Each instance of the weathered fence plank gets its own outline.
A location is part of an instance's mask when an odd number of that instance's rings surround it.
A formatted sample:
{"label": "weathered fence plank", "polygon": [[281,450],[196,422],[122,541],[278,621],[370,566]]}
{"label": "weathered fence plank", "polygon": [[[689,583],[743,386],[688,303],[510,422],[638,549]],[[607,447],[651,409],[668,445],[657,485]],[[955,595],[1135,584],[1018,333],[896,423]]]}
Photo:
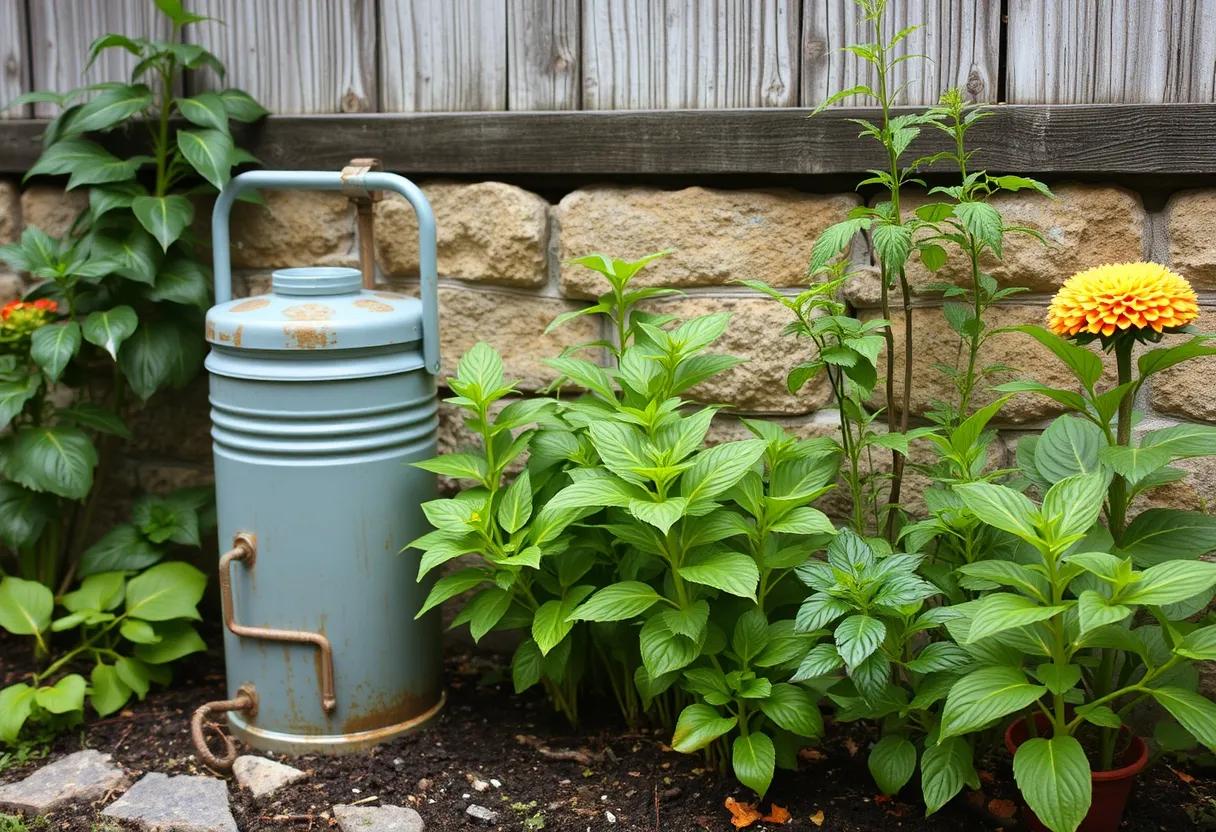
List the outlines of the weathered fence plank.
{"label": "weathered fence plank", "polygon": [[[904,105],[936,104],[942,92],[951,87],[960,87],[969,102],[987,102],[999,100],[1000,4],[997,0],[903,0],[889,4],[884,20],[884,35],[889,38],[909,26],[922,25],[896,45],[896,56],[923,55],[928,60],[915,58],[897,64],[890,79],[892,89],[907,84],[898,101]],[[801,73],[801,104],[812,107],[837,91],[877,81],[875,75],[860,58],[841,49],[848,44],[873,42],[874,35],[851,0],[803,0],[803,42]],[[855,96],[840,101],[840,106],[866,106],[872,103]]]}
{"label": "weathered fence plank", "polygon": [[24,0],[0,0],[0,119],[26,117],[31,113],[28,107],[13,108],[8,104],[29,89],[29,71],[26,38],[25,5]]}
{"label": "weathered fence plank", "polygon": [[388,112],[479,111],[506,109],[507,101],[507,0],[380,0],[381,110]]}
{"label": "weathered fence plank", "polygon": [[584,0],[582,25],[583,109],[781,107],[797,104],[798,0]]}
{"label": "weathered fence plank", "polygon": [[189,82],[190,93],[233,86],[244,89],[268,109],[280,113],[305,113],[364,112],[376,109],[375,0],[348,0],[342,3],[320,0],[195,0],[191,10],[218,19],[194,25],[186,29],[186,39],[212,50],[227,66],[227,79],[219,79],[211,69],[196,72]]}
{"label": "weathered fence plank", "polygon": [[[148,0],[73,0],[65,3],[58,0],[29,0],[30,29],[32,49],[31,62],[32,88],[61,91],[103,81],[126,80],[137,59],[123,49],[107,50],[85,71],[89,45],[100,35],[115,32],[135,37],[169,38],[172,25]],[[35,114],[41,116],[52,115],[58,110],[53,104],[35,104]]]}
{"label": "weathered fence plank", "polygon": [[1009,0],[1007,98],[1014,103],[1114,103],[1204,102],[1216,100],[1216,4],[1208,0]]}
{"label": "weathered fence plank", "polygon": [[512,110],[578,110],[581,100],[580,52],[581,48],[580,0],[509,0],[507,10],[508,108]]}

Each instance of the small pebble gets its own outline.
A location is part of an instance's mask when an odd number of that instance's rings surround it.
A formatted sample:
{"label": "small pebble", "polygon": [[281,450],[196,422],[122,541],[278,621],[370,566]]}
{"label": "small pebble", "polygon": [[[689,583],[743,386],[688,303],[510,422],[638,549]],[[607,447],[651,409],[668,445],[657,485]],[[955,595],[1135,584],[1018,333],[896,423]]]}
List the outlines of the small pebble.
{"label": "small pebble", "polygon": [[491,824],[496,822],[498,817],[498,812],[492,810],[477,804],[470,804],[465,811],[471,817],[484,823]]}
{"label": "small pebble", "polygon": [[607,820],[609,824],[616,824],[617,820],[616,816],[610,811],[606,810],[605,815]]}
{"label": "small pebble", "polygon": [[502,784],[498,779],[491,778],[489,782],[495,788],[501,788]]}
{"label": "small pebble", "polygon": [[404,765],[404,760],[399,757],[393,759],[392,764],[396,767],[400,767]]}
{"label": "small pebble", "polygon": [[425,793],[433,786],[433,782],[428,778],[420,778],[416,784],[416,790],[421,793]]}

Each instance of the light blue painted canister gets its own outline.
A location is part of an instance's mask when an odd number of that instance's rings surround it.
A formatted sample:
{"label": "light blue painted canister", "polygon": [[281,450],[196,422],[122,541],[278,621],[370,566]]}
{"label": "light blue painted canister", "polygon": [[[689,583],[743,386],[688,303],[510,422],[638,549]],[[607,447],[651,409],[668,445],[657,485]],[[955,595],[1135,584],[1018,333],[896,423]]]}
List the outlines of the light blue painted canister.
{"label": "light blue painted canister", "polygon": [[[436,477],[408,465],[436,454],[438,345],[434,218],[425,197],[409,180],[387,173],[288,172],[257,171],[236,176],[220,195],[212,215],[216,304],[206,318],[218,523],[221,544],[220,581],[224,612],[228,703],[212,703],[212,711],[227,711],[232,733],[253,748],[299,753],[339,753],[363,748],[416,727],[442,708],[440,636],[437,616],[414,620],[429,587],[415,583],[416,560],[400,553],[402,546],[429,529],[420,505],[436,496]],[[387,189],[402,194],[416,210],[420,232],[421,298],[364,289],[358,269],[326,267],[281,269],[273,274],[270,294],[232,300],[228,229],[231,204],[246,189],[326,189],[360,193]]]}

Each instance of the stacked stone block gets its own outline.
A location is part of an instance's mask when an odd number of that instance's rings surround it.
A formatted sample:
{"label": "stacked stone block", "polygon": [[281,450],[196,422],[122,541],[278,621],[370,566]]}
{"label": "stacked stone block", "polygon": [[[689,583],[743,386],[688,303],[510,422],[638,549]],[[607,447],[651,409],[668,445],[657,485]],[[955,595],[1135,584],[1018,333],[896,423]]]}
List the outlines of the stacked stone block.
{"label": "stacked stone block", "polygon": [[[683,294],[650,302],[652,309],[683,317],[720,311],[732,313],[732,327],[716,348],[747,359],[746,363],[695,390],[698,399],[727,405],[731,414],[764,415],[802,436],[830,434],[837,418],[822,380],[791,396],[783,383],[788,369],[808,356],[806,345],[780,334],[788,319],[786,310],[737,283],[760,278],[794,295],[803,284],[813,240],[861,201],[853,194],[816,194],[787,189],[739,190],[602,185],[577,188],[555,204],[521,187],[490,181],[423,183],[437,215],[444,374],[453,373],[458,356],[480,339],[498,348],[521,396],[535,395],[555,378],[543,360],[569,346],[612,336],[595,318],[580,318],[548,335],[544,327],[558,314],[584,305],[606,288],[595,273],[569,263],[573,257],[598,252],[629,259],[667,248],[673,253],[643,271],[641,284],[678,289]],[[1024,191],[995,198],[1008,223],[1037,229],[1049,245],[1025,235],[1009,239],[1003,262],[984,265],[1002,285],[1027,289],[992,310],[988,323],[999,327],[1042,322],[1051,293],[1074,271],[1102,263],[1150,258],[1170,264],[1195,284],[1205,309],[1200,328],[1216,331],[1216,248],[1212,228],[1216,189],[1175,193],[1160,212],[1148,212],[1138,193],[1112,185],[1061,183],[1053,200]],[[264,292],[274,268],[305,265],[357,265],[354,215],[344,196],[331,193],[279,192],[265,194],[265,205],[240,205],[233,218],[233,263],[238,272],[238,294]],[[201,381],[181,396],[166,396],[132,420],[140,443],[129,455],[123,485],[132,491],[206,482],[210,475],[205,384]],[[950,385],[932,365],[958,360],[958,338],[947,328],[933,283],[966,280],[965,265],[953,259],[936,275],[913,263],[908,274],[913,290],[914,362],[910,417],[921,419],[933,400],[950,397]],[[1142,395],[1149,425],[1160,426],[1186,420],[1216,423],[1216,359],[1203,359],[1160,375]],[[53,234],[65,232],[88,197],[49,186],[0,181],[0,242],[11,242],[25,225],[36,225]],[[417,291],[416,223],[405,201],[392,196],[376,206],[377,256],[381,282],[390,289]],[[1068,387],[1070,378],[1053,358],[1027,336],[1009,332],[992,338],[981,359],[1012,366],[1014,375]],[[1002,412],[996,463],[1007,464],[1017,437],[1040,428],[1059,411],[1051,401],[1025,394],[1015,397]],[[852,247],[857,276],[848,286],[846,298],[862,318],[878,316],[879,283],[865,242]],[[1189,479],[1172,487],[1166,498],[1185,508],[1209,505],[1216,496],[1216,465],[1197,461]],[[450,451],[469,441],[458,416],[443,406],[440,445]],[[731,439],[742,430],[732,415],[721,416],[712,436]],[[18,276],[0,272],[0,295],[11,296],[19,287]],[[206,206],[200,206],[196,232],[206,239]],[[896,340],[902,340],[904,318],[893,314]],[[911,193],[907,210],[932,198]],[[884,406],[880,388],[873,405]]]}

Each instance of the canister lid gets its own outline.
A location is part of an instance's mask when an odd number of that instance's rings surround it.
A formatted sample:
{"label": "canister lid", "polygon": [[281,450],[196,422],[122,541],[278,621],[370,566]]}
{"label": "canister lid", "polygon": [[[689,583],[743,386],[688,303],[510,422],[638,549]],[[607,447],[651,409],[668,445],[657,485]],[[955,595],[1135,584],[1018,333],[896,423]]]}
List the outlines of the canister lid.
{"label": "canister lid", "polygon": [[363,290],[361,274],[357,269],[336,267],[309,267],[277,270],[272,275],[272,290],[269,294],[233,300],[213,307],[206,316],[206,340],[217,346],[235,349],[301,351],[353,349],[407,343],[421,340],[422,306],[418,299],[400,293]]}

